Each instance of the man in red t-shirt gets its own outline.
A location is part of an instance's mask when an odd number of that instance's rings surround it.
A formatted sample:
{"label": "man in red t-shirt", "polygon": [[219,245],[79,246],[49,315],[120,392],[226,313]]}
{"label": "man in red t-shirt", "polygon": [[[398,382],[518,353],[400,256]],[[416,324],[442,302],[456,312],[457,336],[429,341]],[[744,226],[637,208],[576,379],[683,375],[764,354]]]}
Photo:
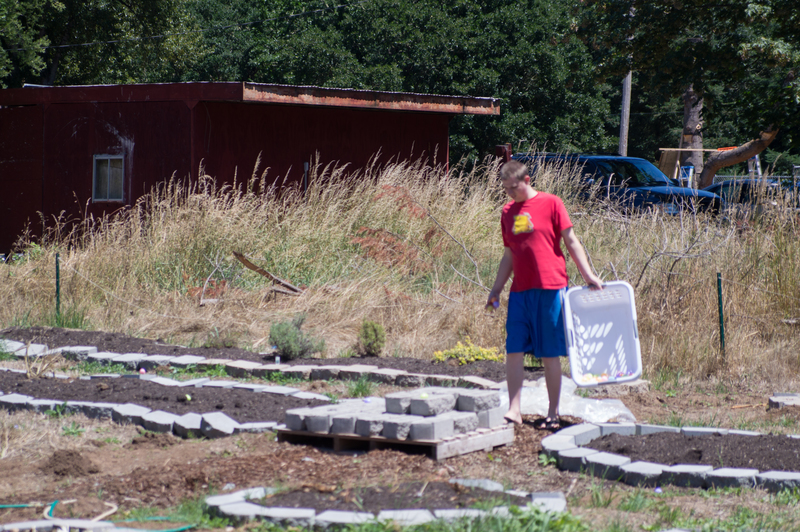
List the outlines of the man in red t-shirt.
{"label": "man in red t-shirt", "polygon": [[543,362],[549,401],[548,415],[537,427],[558,431],[560,426],[558,409],[562,376],[560,358],[567,355],[562,312],[563,293],[568,283],[565,258],[559,245],[562,239],[587,284],[594,289],[602,289],[602,281],[592,272],[584,251],[573,231],[571,221],[562,201],[557,196],[537,191],[531,186],[527,168],[517,161],[512,160],[504,164],[501,170],[502,185],[512,201],[504,206],[501,218],[501,230],[505,249],[498,270],[496,279],[487,301],[487,306],[497,306],[500,294],[509,278],[513,274],[506,327],[507,381],[510,405],[506,417],[508,422],[521,423],[520,403],[524,369],[523,355],[531,351]]}

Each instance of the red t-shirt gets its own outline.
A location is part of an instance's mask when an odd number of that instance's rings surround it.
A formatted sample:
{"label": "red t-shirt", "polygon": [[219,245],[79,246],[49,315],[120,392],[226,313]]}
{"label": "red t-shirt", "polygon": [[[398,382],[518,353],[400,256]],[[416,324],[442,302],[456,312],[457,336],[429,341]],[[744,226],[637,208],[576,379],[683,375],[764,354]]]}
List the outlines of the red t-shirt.
{"label": "red t-shirt", "polygon": [[519,292],[535,288],[542,289],[560,289],[566,287],[568,283],[565,258],[560,245],[562,231],[573,226],[561,199],[551,194],[539,192],[534,197],[521,203],[512,201],[504,206],[501,218],[501,227],[504,245],[511,249],[513,260],[513,277],[511,292]]}

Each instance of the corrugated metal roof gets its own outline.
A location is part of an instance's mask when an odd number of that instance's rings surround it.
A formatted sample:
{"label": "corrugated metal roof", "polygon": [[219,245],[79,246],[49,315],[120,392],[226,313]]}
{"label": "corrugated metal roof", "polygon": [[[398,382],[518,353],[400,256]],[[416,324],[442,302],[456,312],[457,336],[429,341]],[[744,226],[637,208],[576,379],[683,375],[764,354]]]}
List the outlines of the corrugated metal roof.
{"label": "corrugated metal roof", "polygon": [[165,101],[183,100],[190,101],[237,101],[259,103],[376,109],[459,114],[500,115],[499,100],[494,98],[424,94],[353,89],[236,82],[187,82],[183,83],[40,87],[0,90],[0,104],[5,106],[47,104],[47,103]]}

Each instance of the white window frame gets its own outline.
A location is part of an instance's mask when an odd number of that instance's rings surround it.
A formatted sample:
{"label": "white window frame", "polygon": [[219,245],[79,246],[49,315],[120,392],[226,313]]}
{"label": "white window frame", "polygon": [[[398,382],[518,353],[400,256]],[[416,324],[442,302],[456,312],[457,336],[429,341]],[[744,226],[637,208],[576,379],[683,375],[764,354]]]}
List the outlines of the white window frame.
{"label": "white window frame", "polygon": [[[92,191],[92,202],[124,202],[125,180],[125,158],[124,154],[117,154],[113,155],[109,154],[97,154],[93,156],[93,168]],[[122,173],[120,197],[113,197],[99,198],[95,196],[97,177],[97,169],[99,161],[105,161],[108,166],[107,178],[110,178],[111,174],[110,169],[110,161],[117,160],[122,161]],[[106,191],[110,188],[107,182]]]}

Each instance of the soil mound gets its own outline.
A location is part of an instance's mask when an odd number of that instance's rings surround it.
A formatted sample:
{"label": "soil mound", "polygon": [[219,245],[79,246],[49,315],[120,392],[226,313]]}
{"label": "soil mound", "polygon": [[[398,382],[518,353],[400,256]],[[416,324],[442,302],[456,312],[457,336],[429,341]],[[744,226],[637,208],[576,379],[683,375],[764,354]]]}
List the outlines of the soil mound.
{"label": "soil mound", "polygon": [[100,471],[98,466],[93,463],[89,458],[82,455],[79,451],[73,450],[57,450],[42,467],[41,471],[46,474],[61,477],[81,477],[96,473]]}
{"label": "soil mound", "polygon": [[138,448],[145,448],[149,447],[164,448],[169,447],[177,443],[178,439],[170,434],[166,433],[145,433],[140,436],[135,437],[131,442],[131,445],[135,445]]}

